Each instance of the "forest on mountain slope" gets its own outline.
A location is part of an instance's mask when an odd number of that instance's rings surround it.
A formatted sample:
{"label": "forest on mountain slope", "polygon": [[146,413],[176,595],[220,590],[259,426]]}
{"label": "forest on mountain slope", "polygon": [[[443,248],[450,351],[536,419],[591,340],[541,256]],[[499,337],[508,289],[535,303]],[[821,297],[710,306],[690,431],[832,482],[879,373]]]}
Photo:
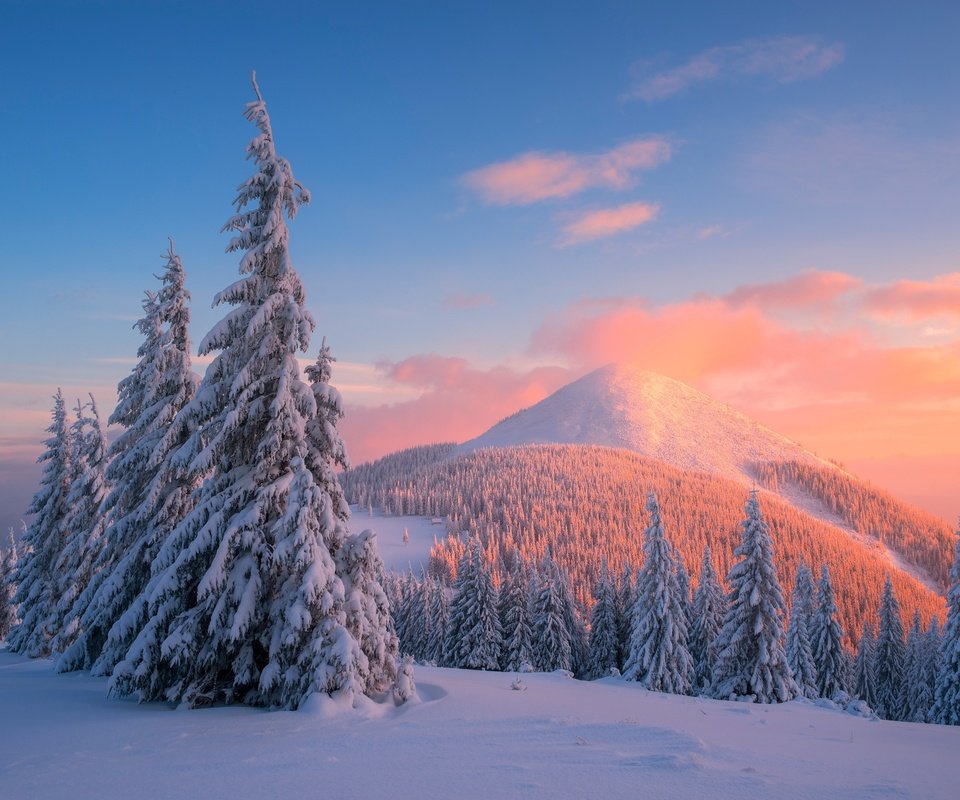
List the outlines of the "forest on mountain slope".
{"label": "forest on mountain slope", "polygon": [[[488,560],[501,571],[515,547],[528,561],[537,562],[548,553],[568,573],[575,600],[584,613],[590,607],[592,590],[604,557],[613,575],[642,565],[642,533],[647,524],[645,504],[648,491],[659,497],[668,538],[675,546],[694,582],[698,581],[703,548],[709,544],[719,576],[727,575],[739,537],[745,491],[743,485],[705,473],[684,471],[620,449],[577,445],[544,445],[486,449],[452,458],[451,444],[409,449],[348,471],[342,479],[349,502],[378,507],[391,514],[421,514],[447,517],[448,535],[432,548],[430,572],[451,581],[470,535],[479,534]],[[917,608],[925,627],[934,615],[944,618],[944,599],[893,563],[884,548],[859,542],[851,534],[799,510],[769,490],[762,493],[763,510],[771,528],[779,577],[788,598],[797,566],[802,559],[816,572],[826,563],[834,579],[840,621],[848,647],[859,635],[864,617],[876,613],[886,574],[890,574],[906,624]],[[832,508],[845,502],[837,515],[869,526],[865,532],[891,547],[920,537],[925,546],[916,548],[919,565],[937,577],[946,574],[950,559],[949,543],[942,540],[936,528],[926,534],[929,517],[852,480],[837,484],[836,493],[817,483],[815,470],[807,471],[762,469],[763,482],[773,485],[773,477],[801,481]],[[899,553],[903,560],[913,562],[914,553]],[[886,508],[890,520],[880,517]]]}

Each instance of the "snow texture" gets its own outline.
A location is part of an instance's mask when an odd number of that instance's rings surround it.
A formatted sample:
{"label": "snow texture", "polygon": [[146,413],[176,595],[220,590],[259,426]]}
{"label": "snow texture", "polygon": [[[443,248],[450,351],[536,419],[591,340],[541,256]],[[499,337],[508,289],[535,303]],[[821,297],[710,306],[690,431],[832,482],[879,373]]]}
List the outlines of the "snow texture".
{"label": "snow texture", "polygon": [[103,679],[83,674],[55,675],[46,661],[34,661],[0,650],[0,798],[39,800],[203,797],[207,800],[261,800],[266,797],[404,798],[480,800],[521,797],[539,800],[646,797],[673,800],[701,797],[716,800],[917,798],[954,800],[960,780],[957,728],[883,722],[801,700],[772,707],[646,692],[638,684],[611,679],[583,683],[558,674],[523,674],[524,691],[510,690],[518,675],[418,667],[416,689],[421,702],[366,704],[353,711],[324,698],[308,711],[270,713],[234,705],[185,714],[161,706],[106,699]]}

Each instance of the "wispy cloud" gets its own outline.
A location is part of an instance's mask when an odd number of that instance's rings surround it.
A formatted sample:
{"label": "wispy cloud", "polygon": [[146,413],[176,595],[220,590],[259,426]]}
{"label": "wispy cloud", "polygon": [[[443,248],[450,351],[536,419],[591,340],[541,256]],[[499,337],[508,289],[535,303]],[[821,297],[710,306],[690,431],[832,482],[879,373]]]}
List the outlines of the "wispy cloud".
{"label": "wispy cloud", "polygon": [[844,57],[844,49],[841,43],[826,43],[816,36],[781,36],[763,39],[753,39],[730,45],[714,47],[703,51],[681,65],[651,73],[647,70],[642,71],[636,84],[627,94],[628,98],[655,102],[679,93],[694,85],[716,81],[755,76],[765,76],[782,83],[788,83],[815,77],[840,64]]}
{"label": "wispy cloud", "polygon": [[455,292],[447,295],[443,300],[442,304],[444,308],[464,310],[484,306],[492,305],[494,301],[490,294],[484,292],[472,294],[460,293]]}
{"label": "wispy cloud", "polygon": [[494,205],[525,205],[548,199],[567,197],[589,188],[600,187],[621,190],[634,185],[637,172],[652,169],[668,160],[672,152],[671,143],[660,136],[634,139],[603,153],[583,154],[564,152],[527,152],[507,161],[495,163],[472,171],[463,176],[462,182],[485,202]]}
{"label": "wispy cloud", "polygon": [[699,240],[706,240],[718,236],[725,235],[726,231],[724,227],[718,224],[719,225],[713,225],[701,228],[696,233],[696,238]]}
{"label": "wispy cloud", "polygon": [[659,211],[659,205],[641,202],[632,202],[617,207],[596,210],[582,213],[564,226],[560,246],[567,246],[619,234],[634,229],[655,219]]}

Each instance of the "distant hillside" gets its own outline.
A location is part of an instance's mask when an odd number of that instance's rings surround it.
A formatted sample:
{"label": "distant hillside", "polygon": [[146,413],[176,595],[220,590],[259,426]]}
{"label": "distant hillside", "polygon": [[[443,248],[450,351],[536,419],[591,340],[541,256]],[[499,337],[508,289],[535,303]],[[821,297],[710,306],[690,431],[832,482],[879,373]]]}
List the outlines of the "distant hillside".
{"label": "distant hillside", "polygon": [[[452,457],[448,446],[416,449],[416,468],[408,450],[345,473],[343,481],[350,502],[382,508],[388,512],[448,516],[450,529],[459,534],[480,533],[490,558],[499,564],[515,546],[535,561],[549,551],[570,574],[576,598],[586,608],[602,556],[618,575],[627,563],[636,568],[642,561],[642,532],[648,523],[644,503],[648,490],[659,494],[668,536],[677,547],[695,583],[704,546],[709,544],[721,576],[729,570],[748,489],[741,483],[719,475],[682,469],[620,449],[580,445],[548,445],[487,449]],[[934,613],[944,619],[944,600],[896,562],[878,542],[814,517],[765,489],[761,503],[773,533],[780,578],[788,597],[797,563],[803,558],[817,570],[822,562],[829,565],[837,593],[841,621],[847,636],[858,636],[864,615],[875,612],[885,575],[890,572],[906,620],[918,607],[925,624]],[[430,568],[440,575],[452,571],[463,548],[463,536],[450,537],[433,550]],[[868,509],[878,493],[853,481],[843,484],[852,508]],[[949,552],[934,551],[936,565],[949,558]],[[888,499],[907,518],[908,507]]]}
{"label": "distant hillside", "polygon": [[[874,611],[886,572],[891,573],[907,618],[917,606],[925,620],[944,609],[942,598],[952,557],[953,533],[943,521],[882,492],[728,406],[674,379],[628,367],[607,365],[566,386],[534,406],[515,413],[470,442],[413,448],[345,473],[344,484],[351,501],[382,508],[388,513],[449,516],[453,532],[482,534],[492,559],[499,560],[514,546],[537,560],[549,549],[572,575],[577,599],[585,607],[602,555],[618,573],[625,564],[640,565],[640,536],[646,525],[644,499],[650,489],[658,493],[671,536],[696,579],[704,545],[709,543],[722,575],[729,566],[748,489],[757,484],[765,489],[763,505],[775,533],[782,582],[791,590],[794,569],[802,557],[818,572],[820,563],[828,562],[838,587],[842,620],[849,635],[859,635],[863,613]],[[433,568],[439,571],[454,569],[463,543],[454,537],[433,550]]]}

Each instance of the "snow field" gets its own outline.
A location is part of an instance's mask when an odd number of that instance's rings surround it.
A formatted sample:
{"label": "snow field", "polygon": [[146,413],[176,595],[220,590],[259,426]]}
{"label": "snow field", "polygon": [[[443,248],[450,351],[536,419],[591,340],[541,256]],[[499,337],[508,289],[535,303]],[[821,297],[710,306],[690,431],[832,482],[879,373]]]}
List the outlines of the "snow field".
{"label": "snow field", "polygon": [[777,706],[748,705],[653,693],[615,679],[581,683],[560,673],[521,675],[523,692],[510,689],[517,675],[417,667],[420,701],[401,707],[371,704],[352,712],[323,699],[305,712],[267,712],[245,707],[180,710],[105,697],[105,681],[85,674],[54,675],[49,661],[30,661],[0,649],[0,798],[14,800],[202,797],[206,800],[281,797],[300,798],[483,798],[737,798],[955,798],[960,779],[960,728],[869,720],[799,701]]}
{"label": "snow field", "polygon": [[[350,534],[357,534],[366,529],[372,529],[377,535],[377,546],[385,568],[400,573],[412,572],[419,576],[421,569],[426,570],[429,562],[429,554],[435,538],[442,539],[446,538],[446,529],[444,524],[433,524],[430,518],[418,516],[393,516],[385,515],[378,509],[374,509],[372,517],[368,510],[351,504],[351,516],[349,522]],[[404,545],[402,538],[404,527],[409,531],[410,541]]]}

